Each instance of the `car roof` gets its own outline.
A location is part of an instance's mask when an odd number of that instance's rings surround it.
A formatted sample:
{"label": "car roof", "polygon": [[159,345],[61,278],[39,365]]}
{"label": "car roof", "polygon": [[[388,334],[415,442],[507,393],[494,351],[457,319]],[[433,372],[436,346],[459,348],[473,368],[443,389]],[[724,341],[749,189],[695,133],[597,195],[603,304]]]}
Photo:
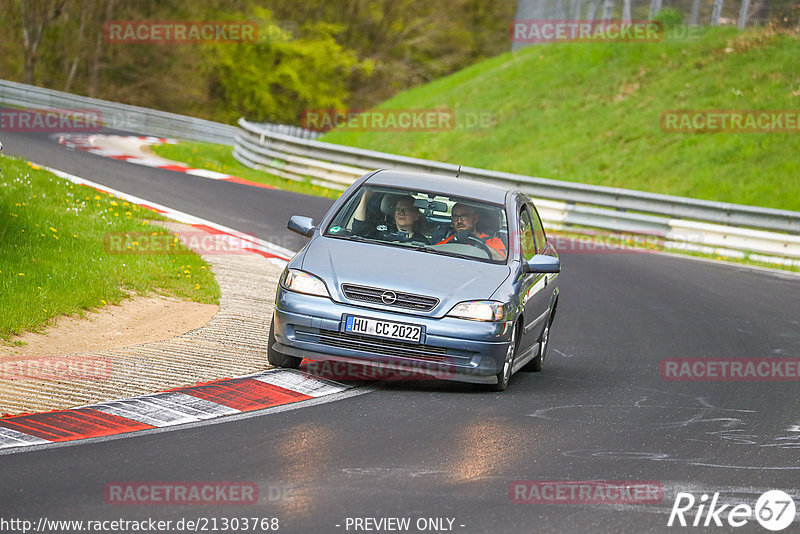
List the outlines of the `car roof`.
{"label": "car roof", "polygon": [[507,190],[491,184],[460,178],[433,174],[395,171],[389,170],[380,170],[368,178],[365,183],[372,185],[390,186],[432,191],[454,196],[481,200],[498,204],[505,204]]}

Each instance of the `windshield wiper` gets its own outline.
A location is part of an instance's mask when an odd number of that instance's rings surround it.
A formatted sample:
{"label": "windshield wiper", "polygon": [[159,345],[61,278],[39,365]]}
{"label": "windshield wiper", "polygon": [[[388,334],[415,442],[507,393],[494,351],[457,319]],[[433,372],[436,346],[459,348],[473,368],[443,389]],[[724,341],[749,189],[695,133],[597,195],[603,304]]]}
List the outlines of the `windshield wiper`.
{"label": "windshield wiper", "polygon": [[474,256],[445,251],[431,247],[431,246],[422,244],[418,245],[412,245],[413,249],[417,251],[452,257],[455,257],[465,259],[480,260],[481,258]]}

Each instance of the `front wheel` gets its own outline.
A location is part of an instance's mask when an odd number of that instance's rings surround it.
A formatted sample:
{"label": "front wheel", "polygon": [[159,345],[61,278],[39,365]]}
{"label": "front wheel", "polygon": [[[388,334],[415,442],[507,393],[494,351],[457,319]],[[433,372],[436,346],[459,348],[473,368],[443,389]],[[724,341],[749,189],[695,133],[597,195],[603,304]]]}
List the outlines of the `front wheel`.
{"label": "front wheel", "polygon": [[276,367],[296,369],[301,365],[302,358],[295,357],[283,354],[273,349],[273,345],[276,341],[274,334],[274,318],[269,329],[268,344],[267,357],[269,364],[270,364]]}
{"label": "front wheel", "polygon": [[507,352],[500,372],[496,375],[497,383],[490,386],[491,391],[504,391],[506,390],[512,373],[513,365],[516,354],[517,344],[516,335],[517,329],[515,325],[511,333],[511,337],[507,348]]}

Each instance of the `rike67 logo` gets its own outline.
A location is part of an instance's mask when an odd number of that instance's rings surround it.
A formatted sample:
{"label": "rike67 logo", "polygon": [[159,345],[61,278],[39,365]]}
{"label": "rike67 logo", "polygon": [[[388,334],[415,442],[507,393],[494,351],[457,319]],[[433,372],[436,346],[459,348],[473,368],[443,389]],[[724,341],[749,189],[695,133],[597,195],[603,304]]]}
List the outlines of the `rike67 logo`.
{"label": "rike67 logo", "polygon": [[764,493],[758,498],[754,508],[745,503],[733,504],[719,504],[719,493],[714,493],[709,503],[709,494],[704,494],[698,499],[691,493],[679,492],[676,496],[668,522],[667,526],[699,527],[724,526],[725,521],[729,527],[740,527],[746,525],[754,518],[764,528],[771,531],[780,531],[785,529],[794,521],[796,513],[796,505],[791,496],[782,490],[772,490]]}

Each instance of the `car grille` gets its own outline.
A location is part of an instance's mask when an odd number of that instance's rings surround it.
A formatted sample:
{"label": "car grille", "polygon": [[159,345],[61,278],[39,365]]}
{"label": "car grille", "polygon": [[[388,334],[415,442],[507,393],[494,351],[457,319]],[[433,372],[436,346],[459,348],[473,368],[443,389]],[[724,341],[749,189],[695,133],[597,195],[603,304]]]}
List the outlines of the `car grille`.
{"label": "car grille", "polygon": [[[359,286],[348,284],[342,284],[342,290],[347,299],[362,301],[377,304],[414,310],[419,311],[430,311],[440,302],[437,298],[392,291],[384,289]],[[392,293],[396,296],[396,300],[392,303],[386,303],[381,297],[388,292]]]}
{"label": "car grille", "polygon": [[324,330],[320,330],[318,336],[318,343],[346,349],[373,353],[383,355],[438,362],[445,362],[447,348],[408,343],[389,339],[381,339],[368,336]]}

